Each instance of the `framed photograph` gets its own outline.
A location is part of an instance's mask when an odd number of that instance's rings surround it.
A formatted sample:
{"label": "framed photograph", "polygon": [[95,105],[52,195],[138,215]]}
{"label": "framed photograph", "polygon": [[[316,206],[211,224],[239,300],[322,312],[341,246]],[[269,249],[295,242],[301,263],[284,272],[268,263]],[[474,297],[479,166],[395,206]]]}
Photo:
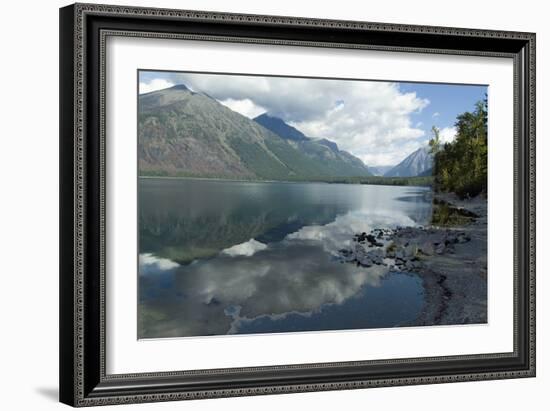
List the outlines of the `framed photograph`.
{"label": "framed photograph", "polygon": [[60,401],[75,406],[82,406],[529,377],[535,376],[535,34],[531,33],[82,4],[60,9],[60,205],[61,209],[60,304]]}

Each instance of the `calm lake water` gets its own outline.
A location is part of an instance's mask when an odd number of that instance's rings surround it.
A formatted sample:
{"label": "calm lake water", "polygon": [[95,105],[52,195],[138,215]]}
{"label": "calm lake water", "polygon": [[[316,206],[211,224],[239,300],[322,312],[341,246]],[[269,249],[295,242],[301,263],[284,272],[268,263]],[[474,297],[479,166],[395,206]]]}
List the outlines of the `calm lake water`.
{"label": "calm lake water", "polygon": [[152,338],[395,327],[414,320],[423,306],[423,292],[420,279],[413,275],[390,271],[384,266],[361,267],[338,260],[338,250],[351,245],[354,234],[377,228],[427,224],[432,213],[428,188],[313,183],[245,182],[211,180],[146,178],[139,181],[139,280],[138,329],[140,338]]}

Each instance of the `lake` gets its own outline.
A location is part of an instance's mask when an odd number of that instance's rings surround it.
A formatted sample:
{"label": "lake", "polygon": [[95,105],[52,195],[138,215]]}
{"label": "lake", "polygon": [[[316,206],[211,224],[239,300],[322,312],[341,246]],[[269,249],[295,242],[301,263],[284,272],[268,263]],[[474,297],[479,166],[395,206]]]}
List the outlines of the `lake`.
{"label": "lake", "polygon": [[340,261],[337,251],[352,244],[353,235],[373,229],[428,224],[432,212],[430,188],[420,187],[311,183],[253,182],[195,179],[141,178],[139,182],[139,275],[138,338],[151,338],[381,328],[405,325],[416,318],[423,306],[422,282],[417,276],[393,271],[382,265],[363,267]]}

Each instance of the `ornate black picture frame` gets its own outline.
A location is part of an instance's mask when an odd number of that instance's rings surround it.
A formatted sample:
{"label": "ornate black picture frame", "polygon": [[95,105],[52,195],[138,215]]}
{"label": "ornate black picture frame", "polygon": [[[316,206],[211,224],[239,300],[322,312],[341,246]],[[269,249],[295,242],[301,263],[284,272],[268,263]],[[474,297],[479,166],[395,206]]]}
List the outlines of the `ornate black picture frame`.
{"label": "ornate black picture frame", "polygon": [[[359,388],[529,377],[535,377],[535,34],[531,33],[297,18],[83,4],[76,4],[60,9],[60,250],[60,401],[75,406],[84,406]],[[514,63],[514,351],[503,353],[390,360],[385,359],[347,362],[204,370],[176,370],[169,372],[110,375],[105,372],[105,320],[106,316],[105,293],[105,155],[105,41],[107,36],[130,36],[177,39],[182,38],[265,44],[289,45],[512,58]]]}

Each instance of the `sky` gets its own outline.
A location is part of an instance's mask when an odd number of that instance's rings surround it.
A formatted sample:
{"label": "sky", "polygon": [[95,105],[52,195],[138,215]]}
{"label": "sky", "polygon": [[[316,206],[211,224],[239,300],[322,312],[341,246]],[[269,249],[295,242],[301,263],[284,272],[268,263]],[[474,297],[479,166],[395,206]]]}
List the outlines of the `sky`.
{"label": "sky", "polygon": [[139,71],[139,93],[141,94],[182,84],[196,92],[206,93],[234,111],[251,118],[264,113],[281,118],[311,138],[325,138],[337,143],[339,148],[347,151],[358,157],[369,166],[396,165],[415,150],[426,145],[432,136],[432,126],[438,127],[443,141],[452,141],[457,133],[454,127],[457,115],[474,109],[476,102],[484,98],[488,87],[479,85],[454,85],[448,84],[322,79],[174,72]]}

